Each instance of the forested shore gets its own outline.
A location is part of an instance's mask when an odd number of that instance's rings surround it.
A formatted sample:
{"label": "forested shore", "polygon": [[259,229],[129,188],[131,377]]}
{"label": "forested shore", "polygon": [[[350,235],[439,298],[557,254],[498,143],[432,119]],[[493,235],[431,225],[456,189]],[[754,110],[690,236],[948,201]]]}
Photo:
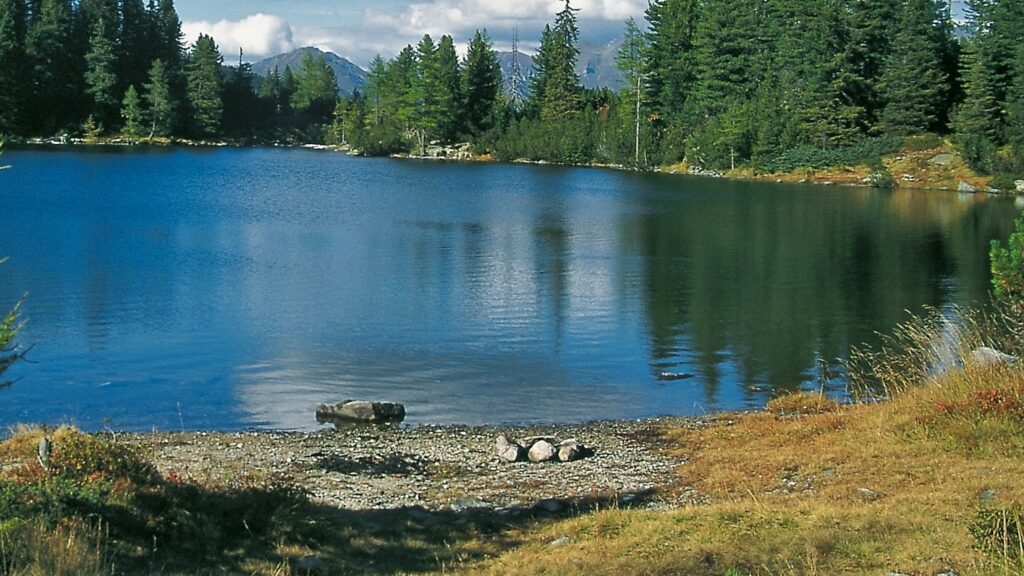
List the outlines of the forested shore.
{"label": "forested shore", "polygon": [[642,22],[627,21],[617,61],[622,76],[621,89],[583,89],[575,72],[580,34],[578,11],[567,1],[543,32],[533,71],[524,71],[527,89],[502,76],[497,54],[485,30],[474,33],[461,59],[451,36],[425,37],[388,60],[380,55],[371,62],[365,92],[339,97],[333,72],[323,59],[307,56],[298,70],[275,70],[264,77],[255,76],[241,54],[236,65],[226,65],[213,38],[203,35],[186,48],[173,0],[0,0],[0,135],[10,140],[77,137],[94,141],[116,137],[128,142],[188,140],[252,143],[344,144],[365,154],[423,153],[428,146],[470,142],[473,153],[495,159],[619,165],[647,169],[678,164],[698,171],[741,171],[754,175],[855,166],[868,167],[867,183],[893,186],[893,176],[881,158],[904,151],[952,145],[969,167],[999,189],[1011,189],[1024,172],[1024,5],[1006,0],[971,0],[965,21],[956,21],[948,4],[935,0],[766,0],[757,4],[737,0],[658,0],[650,5]]}

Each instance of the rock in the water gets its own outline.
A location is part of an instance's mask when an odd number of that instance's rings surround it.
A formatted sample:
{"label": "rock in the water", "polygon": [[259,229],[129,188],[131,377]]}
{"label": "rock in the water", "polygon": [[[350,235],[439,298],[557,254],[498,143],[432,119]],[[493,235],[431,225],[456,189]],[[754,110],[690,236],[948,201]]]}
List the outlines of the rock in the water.
{"label": "rock in the water", "polygon": [[537,463],[546,462],[552,460],[557,454],[555,447],[549,442],[546,440],[539,440],[530,447],[528,454],[530,461]]}
{"label": "rock in the water", "polygon": [[520,460],[524,449],[518,444],[512,442],[504,435],[499,435],[496,441],[496,450],[499,457],[503,460],[510,462],[516,462]]}
{"label": "rock in the water", "polygon": [[322,405],[317,409],[316,415],[318,422],[359,422],[368,423],[401,422],[405,416],[405,408],[402,404],[386,402],[353,401],[349,400],[332,406]]}
{"label": "rock in the water", "polygon": [[1020,193],[1024,193],[1024,180],[1018,180],[1014,182],[1016,192]]}
{"label": "rock in the water", "polygon": [[958,186],[957,191],[963,193],[973,193],[977,191],[975,187],[969,183],[964,181],[960,181]]}
{"label": "rock in the water", "polygon": [[299,574],[317,573],[324,569],[324,563],[321,558],[314,556],[306,556],[297,561],[295,567]]}
{"label": "rock in the water", "polygon": [[558,459],[562,462],[571,462],[580,458],[582,450],[582,446],[575,439],[571,439],[561,442],[558,446]]}
{"label": "rock in the water", "polygon": [[689,379],[694,377],[694,375],[689,373],[679,373],[666,371],[662,371],[657,374],[657,379],[660,381],[677,381],[682,380]]}
{"label": "rock in the water", "polygon": [[1009,355],[988,347],[980,347],[971,352],[970,359],[974,364],[985,367],[990,367],[1015,364],[1018,360],[1016,356]]}

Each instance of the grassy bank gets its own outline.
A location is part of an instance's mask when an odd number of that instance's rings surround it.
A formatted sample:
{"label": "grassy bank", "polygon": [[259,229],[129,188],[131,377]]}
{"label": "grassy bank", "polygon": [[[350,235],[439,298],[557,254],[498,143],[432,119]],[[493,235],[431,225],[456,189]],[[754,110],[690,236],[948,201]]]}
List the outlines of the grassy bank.
{"label": "grassy bank", "polygon": [[900,572],[906,574],[1018,574],[1024,567],[1021,539],[1024,463],[1024,370],[1021,366],[969,368],[902,391],[892,401],[842,406],[806,394],[777,400],[763,413],[721,416],[704,429],[664,429],[665,446],[689,458],[670,490],[696,489],[707,502],[667,511],[630,510],[614,501],[584,503],[556,517],[540,515],[503,516],[492,511],[415,515],[406,510],[347,511],[324,507],[272,478],[241,478],[225,484],[200,485],[158,475],[143,456],[110,439],[82,435],[69,429],[50,432],[54,447],[47,472],[35,456],[41,431],[23,430],[0,446],[4,463],[0,491],[0,574],[168,574],[183,573],[300,574],[310,566],[323,573],[429,573],[455,570],[491,574],[852,574]]}

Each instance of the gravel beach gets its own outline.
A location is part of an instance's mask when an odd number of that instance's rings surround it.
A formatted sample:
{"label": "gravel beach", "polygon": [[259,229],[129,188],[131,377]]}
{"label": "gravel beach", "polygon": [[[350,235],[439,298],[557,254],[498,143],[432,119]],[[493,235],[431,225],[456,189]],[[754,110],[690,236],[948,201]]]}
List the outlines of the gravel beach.
{"label": "gravel beach", "polygon": [[[685,462],[668,454],[661,431],[670,428],[705,426],[702,419],[660,418],[634,421],[610,421],[571,425],[500,427],[433,426],[401,427],[356,426],[305,433],[259,431],[235,433],[159,433],[132,435],[127,439],[141,448],[164,474],[203,482],[224,483],[247,477],[279,480],[308,490],[314,499],[326,505],[353,510],[407,508],[434,510],[477,508],[516,509],[538,506],[553,509],[585,501],[612,501],[654,508],[672,507],[697,499],[693,493],[678,486],[677,468]],[[500,433],[514,439],[532,436],[552,436],[561,439],[575,438],[594,452],[584,459],[566,463],[502,462],[493,447]]]}

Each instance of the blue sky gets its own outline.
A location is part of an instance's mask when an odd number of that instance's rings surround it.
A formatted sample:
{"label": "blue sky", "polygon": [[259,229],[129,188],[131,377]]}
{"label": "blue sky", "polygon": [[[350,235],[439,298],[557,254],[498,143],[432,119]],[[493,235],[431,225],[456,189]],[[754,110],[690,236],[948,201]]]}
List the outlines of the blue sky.
{"label": "blue sky", "polygon": [[[313,46],[339,54],[364,67],[376,53],[392,58],[405,44],[415,44],[425,32],[437,37],[443,34],[451,34],[458,45],[464,45],[476,28],[486,28],[498,49],[506,51],[510,47],[513,28],[518,27],[523,51],[530,52],[536,45],[542,28],[562,6],[563,0],[256,0],[176,0],[187,41],[191,42],[200,32],[212,35],[225,55],[236,54],[241,46],[250,61],[305,46]],[[573,5],[578,8],[583,41],[592,44],[604,43],[620,35],[625,21],[630,15],[641,21],[648,0],[573,0]],[[955,0],[957,15],[964,0]]]}
{"label": "blue sky", "polygon": [[[417,42],[425,32],[437,37],[443,34],[451,34],[458,45],[465,44],[477,28],[486,28],[498,49],[507,50],[510,46],[513,28],[518,27],[523,50],[528,52],[536,45],[542,28],[563,5],[563,0],[365,0],[348,1],[327,0],[177,0],[176,4],[187,40],[192,41],[200,32],[212,35],[225,55],[236,54],[241,46],[250,61],[304,46],[314,46],[335,52],[364,67],[377,52],[391,58],[405,45]],[[621,34],[625,20],[631,16],[641,19],[648,0],[573,0],[573,5],[578,8],[583,40],[592,43],[604,43]]]}

